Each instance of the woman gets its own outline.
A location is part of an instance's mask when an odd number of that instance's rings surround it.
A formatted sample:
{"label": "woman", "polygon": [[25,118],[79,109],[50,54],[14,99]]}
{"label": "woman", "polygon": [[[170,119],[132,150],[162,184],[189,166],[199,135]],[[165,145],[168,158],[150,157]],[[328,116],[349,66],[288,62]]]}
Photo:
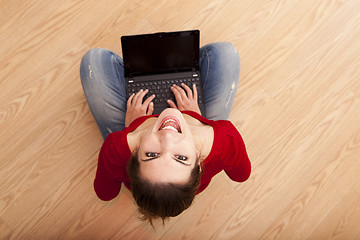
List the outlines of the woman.
{"label": "woman", "polygon": [[175,85],[171,88],[175,96],[176,102],[168,101],[169,107],[159,115],[153,115],[153,99],[157,96],[144,97],[148,91],[144,89],[126,99],[123,61],[117,54],[105,49],[91,49],[82,59],[80,73],[85,95],[90,108],[105,141],[99,155],[98,166],[94,183],[95,192],[100,199],[107,201],[117,197],[122,183],[131,190],[135,200],[144,219],[152,220],[159,217],[164,219],[178,215],[190,206],[196,194],[204,190],[210,182],[212,177],[223,170],[233,181],[242,182],[248,179],[251,171],[251,165],[247,155],[244,143],[236,128],[227,120],[236,94],[240,69],[240,60],[236,50],[232,44],[223,42],[208,44],[200,49],[200,70],[206,118],[201,115],[197,102],[197,92],[195,86]]}

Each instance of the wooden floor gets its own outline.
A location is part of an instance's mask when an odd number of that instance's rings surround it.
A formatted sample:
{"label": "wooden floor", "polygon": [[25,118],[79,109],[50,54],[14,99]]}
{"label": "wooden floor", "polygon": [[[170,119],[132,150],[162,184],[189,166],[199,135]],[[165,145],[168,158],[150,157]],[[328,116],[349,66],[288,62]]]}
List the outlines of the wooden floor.
{"label": "wooden floor", "polygon": [[[206,0],[186,1],[134,0],[130,1],[96,0],[75,1],[71,0],[0,0],[0,235],[0,239],[360,239],[360,2],[356,0]],[[93,47],[108,48],[121,54],[120,35],[200,28],[202,45],[217,41],[230,41],[235,45],[242,58],[240,84],[231,118],[245,140],[253,168],[252,175],[247,182],[240,184],[231,181],[222,173],[216,176],[206,191],[197,197],[192,207],[181,215],[168,221],[164,227],[158,222],[154,231],[148,223],[139,221],[130,192],[123,189],[116,199],[108,203],[98,200],[92,186],[97,164],[97,157],[102,141],[83,94],[79,76],[79,64],[84,52]]]}

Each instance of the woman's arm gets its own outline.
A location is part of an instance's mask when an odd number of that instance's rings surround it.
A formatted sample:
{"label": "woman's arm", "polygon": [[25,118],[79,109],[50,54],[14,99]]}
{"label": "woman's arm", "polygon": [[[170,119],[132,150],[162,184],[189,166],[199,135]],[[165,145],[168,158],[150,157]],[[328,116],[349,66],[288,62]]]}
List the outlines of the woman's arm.
{"label": "woman's arm", "polygon": [[227,138],[226,151],[229,153],[224,160],[224,169],[227,175],[233,180],[239,182],[243,182],[247,180],[250,176],[251,170],[251,165],[246,149],[245,144],[241,136],[234,126],[231,124],[232,127],[226,130],[229,132]]}
{"label": "woman's arm", "polygon": [[124,175],[126,171],[126,161],[130,156],[130,152],[129,154],[125,152],[119,154],[115,146],[115,142],[119,142],[114,140],[114,135],[109,135],[106,139],[100,151],[98,159],[98,163],[96,175],[94,182],[94,188],[97,195],[101,200],[106,201],[111,200],[117,196],[121,188],[122,180],[126,177],[122,175]]}

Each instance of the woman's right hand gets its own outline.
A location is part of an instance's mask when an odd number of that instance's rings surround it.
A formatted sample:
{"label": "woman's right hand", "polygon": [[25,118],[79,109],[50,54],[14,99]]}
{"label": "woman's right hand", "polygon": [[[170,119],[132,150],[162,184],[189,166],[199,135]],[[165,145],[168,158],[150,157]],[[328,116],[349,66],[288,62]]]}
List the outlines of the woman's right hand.
{"label": "woman's right hand", "polygon": [[174,93],[177,104],[177,105],[171,100],[167,101],[170,107],[173,108],[179,109],[180,111],[184,111],[188,110],[189,111],[193,111],[199,113],[201,116],[201,112],[200,109],[198,105],[198,95],[197,91],[196,86],[194,83],[192,87],[193,88],[191,91],[190,87],[183,83],[182,82],[181,87],[174,84],[171,88],[172,92]]}

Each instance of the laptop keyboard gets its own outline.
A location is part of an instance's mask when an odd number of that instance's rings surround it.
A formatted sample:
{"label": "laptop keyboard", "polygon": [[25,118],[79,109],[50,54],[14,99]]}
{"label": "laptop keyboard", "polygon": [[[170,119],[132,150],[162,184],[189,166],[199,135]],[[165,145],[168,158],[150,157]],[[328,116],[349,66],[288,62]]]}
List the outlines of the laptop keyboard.
{"label": "laptop keyboard", "polygon": [[195,84],[197,88],[198,96],[198,100],[199,104],[202,103],[202,99],[200,85],[200,81],[199,77],[193,77],[191,78],[182,78],[157,81],[143,82],[134,82],[132,83],[128,82],[127,88],[128,98],[132,93],[136,93],[142,89],[144,90],[148,89],[150,91],[145,95],[144,100],[153,94],[156,96],[153,101],[155,105],[168,105],[166,100],[170,99],[176,103],[174,94],[172,93],[171,88],[174,84],[180,86],[182,82],[192,89],[193,84]]}

